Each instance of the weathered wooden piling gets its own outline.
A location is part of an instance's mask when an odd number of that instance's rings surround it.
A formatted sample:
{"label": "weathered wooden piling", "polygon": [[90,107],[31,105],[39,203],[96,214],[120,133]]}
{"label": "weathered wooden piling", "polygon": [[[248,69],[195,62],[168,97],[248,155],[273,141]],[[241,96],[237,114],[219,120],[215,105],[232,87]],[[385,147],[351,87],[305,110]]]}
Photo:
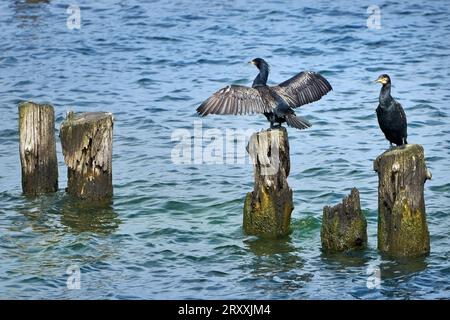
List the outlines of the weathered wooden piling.
{"label": "weathered wooden piling", "polygon": [[253,160],[254,172],[254,191],[248,193],[245,200],[243,214],[243,223],[244,231],[248,234],[269,237],[274,237],[286,235],[290,233],[290,227],[291,213],[293,209],[292,190],[288,187],[287,179],[290,169],[289,145],[287,132],[285,128],[281,128],[265,130],[252,135],[247,146],[247,150]]}
{"label": "weathered wooden piling", "polygon": [[58,188],[58,169],[56,152],[55,133],[55,121],[54,110],[51,105],[43,104],[38,104],[31,102],[24,102],[19,105],[19,144],[21,165],[22,177],[22,189],[24,194],[29,195],[36,195],[51,192],[56,192]]}
{"label": "weathered wooden piling", "polygon": [[419,256],[428,254],[430,250],[430,240],[426,217],[424,195],[424,185],[427,179],[431,179],[431,174],[426,167],[423,147],[419,145],[408,145],[384,152],[374,162],[374,169],[378,174],[379,178],[378,197],[378,249],[392,256],[405,257]]}
{"label": "weathered wooden piling", "polygon": [[112,176],[112,148],[113,126],[113,117],[112,113],[94,112],[77,114],[69,113],[66,119],[61,125],[60,135],[65,162],[68,168],[68,183],[67,192],[71,195],[77,198],[95,201],[101,201],[110,199],[113,193]]}
{"label": "weathered wooden piling", "polygon": [[341,204],[331,207],[326,205],[323,210],[323,214],[321,232],[321,236],[322,250],[327,251],[336,252],[357,249],[361,249],[367,247],[367,221],[361,209],[359,191],[355,188],[353,188],[349,196],[344,199]]}

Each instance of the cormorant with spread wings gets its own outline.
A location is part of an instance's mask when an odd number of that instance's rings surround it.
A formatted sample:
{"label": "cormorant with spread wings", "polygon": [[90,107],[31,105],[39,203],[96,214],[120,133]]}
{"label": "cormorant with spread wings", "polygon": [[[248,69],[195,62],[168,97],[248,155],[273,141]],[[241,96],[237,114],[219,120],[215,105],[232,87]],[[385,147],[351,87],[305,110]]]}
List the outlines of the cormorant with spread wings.
{"label": "cormorant with spread wings", "polygon": [[209,114],[252,114],[261,113],[265,115],[270,123],[271,128],[274,128],[276,122],[280,126],[285,122],[290,126],[300,129],[304,129],[312,126],[305,118],[297,116],[293,109],[318,100],[332,90],[332,87],[324,77],[317,73],[309,71],[300,72],[300,73],[288,80],[283,82],[276,86],[268,86],[267,81],[269,73],[269,66],[265,60],[260,58],[256,58],[251,61],[260,71],[254,80],[252,87],[237,85],[230,85],[218,91],[201,104],[197,109],[198,114],[205,117]]}

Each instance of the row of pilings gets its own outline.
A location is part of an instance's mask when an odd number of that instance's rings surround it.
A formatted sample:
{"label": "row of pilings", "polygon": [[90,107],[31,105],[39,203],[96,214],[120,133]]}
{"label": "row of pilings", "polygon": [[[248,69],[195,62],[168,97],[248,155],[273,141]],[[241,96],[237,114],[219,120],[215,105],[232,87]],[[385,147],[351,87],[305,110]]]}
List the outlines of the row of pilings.
{"label": "row of pilings", "polygon": [[[430,250],[430,240],[426,217],[424,195],[424,185],[427,179],[431,179],[431,174],[426,167],[423,146],[413,144],[391,149],[380,155],[374,162],[374,169],[378,174],[379,179],[378,192],[378,249],[391,256],[404,257],[426,256]],[[267,237],[287,236],[290,232],[291,213],[293,209],[293,193],[287,182],[290,169],[289,145],[287,132],[285,128],[266,130],[256,133],[250,138],[247,150],[253,161],[255,183],[253,191],[248,193],[245,200],[243,214],[243,227],[246,234]],[[367,221],[361,209],[359,191],[355,188],[339,205],[324,207],[322,219],[321,236],[322,250],[329,252],[339,252],[367,248]]]}
{"label": "row of pilings", "polygon": [[[430,250],[430,241],[426,218],[424,195],[424,185],[427,179],[431,179],[431,174],[426,167],[423,147],[419,145],[408,145],[386,151],[374,161],[374,169],[378,174],[379,179],[378,192],[378,249],[393,256],[419,256],[428,254]],[[253,134],[250,139],[247,150],[253,160],[255,181],[253,191],[247,194],[244,205],[243,220],[244,231],[248,234],[266,237],[276,237],[288,235],[291,230],[291,215],[293,208],[293,193],[287,182],[290,171],[290,161],[288,135],[285,128],[266,130]],[[70,112],[60,126],[60,139],[68,176],[66,191],[75,198],[92,201],[109,201],[113,195],[112,168],[113,114],[102,112],[75,113]],[[36,195],[58,191],[58,168],[56,150],[54,109],[51,105],[26,102],[19,105],[19,138],[23,193],[27,195]],[[334,252],[361,249],[367,247],[367,223],[360,205],[360,196],[357,189],[353,189],[350,194],[342,203],[332,207],[326,206],[323,211],[321,234],[322,250]]]}
{"label": "row of pilings", "polygon": [[[64,159],[67,169],[68,178],[66,191],[72,196],[79,199],[102,202],[110,200],[113,194],[112,175],[112,163],[113,117],[112,113],[98,112],[92,112],[75,114],[70,112],[61,124],[60,131],[60,137]],[[31,102],[27,102],[19,104],[19,143],[22,174],[22,190],[25,195],[33,196],[46,193],[58,191],[58,169],[55,134],[55,117],[54,108],[47,104],[38,104]]]}

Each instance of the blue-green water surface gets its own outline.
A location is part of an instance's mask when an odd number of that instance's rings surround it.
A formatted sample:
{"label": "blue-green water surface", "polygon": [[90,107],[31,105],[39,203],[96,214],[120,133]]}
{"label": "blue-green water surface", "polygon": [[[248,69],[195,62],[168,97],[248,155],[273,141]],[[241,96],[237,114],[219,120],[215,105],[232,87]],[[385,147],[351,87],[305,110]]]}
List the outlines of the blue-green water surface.
{"label": "blue-green water surface", "polygon": [[[77,1],[81,9],[81,28],[70,30],[67,25],[69,1],[42,1],[4,0],[0,7],[0,298],[101,299],[227,299],[433,299],[450,297],[450,160],[449,91],[450,76],[449,7],[447,1],[219,1]],[[256,57],[266,58],[271,65],[270,83],[278,83],[305,69],[321,72],[332,84],[335,90],[316,103],[298,110],[314,124],[306,131],[289,130],[291,153],[291,174],[288,181],[294,191],[293,232],[287,239],[263,240],[242,234],[242,210],[245,194],[253,188],[252,164],[174,164],[170,156],[176,143],[170,139],[175,129],[186,129],[193,134],[196,107],[214,91],[231,83],[250,85],[257,70],[245,62]],[[109,111],[115,114],[113,172],[115,194],[111,207],[94,207],[71,200],[63,193],[67,180],[59,139],[57,143],[61,190],[56,194],[30,199],[21,195],[17,104],[24,99],[54,104],[57,131],[67,111]],[[372,83],[380,73],[389,73],[393,80],[393,94],[403,104],[409,119],[409,142],[423,144],[433,179],[424,186],[431,245],[430,257],[396,262],[381,256],[376,249],[378,175],[373,170],[373,160],[389,146],[378,127],[375,112],[380,87]],[[363,253],[326,255],[320,251],[320,224],[323,206],[338,203],[355,186],[361,191],[361,204],[368,221],[369,247]],[[203,128],[249,128],[255,131],[268,127],[264,116],[216,116],[203,119]],[[381,8],[381,29],[371,29],[366,26],[368,6],[374,4]],[[68,290],[66,270],[71,266],[79,266],[81,274],[80,290]],[[371,288],[371,271],[380,268],[381,285]]]}

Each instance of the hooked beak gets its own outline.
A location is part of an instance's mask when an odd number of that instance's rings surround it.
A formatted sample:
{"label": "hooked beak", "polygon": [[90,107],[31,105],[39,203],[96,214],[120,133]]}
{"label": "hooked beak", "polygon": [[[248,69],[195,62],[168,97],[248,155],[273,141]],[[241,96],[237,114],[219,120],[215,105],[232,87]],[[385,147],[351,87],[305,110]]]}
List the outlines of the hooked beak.
{"label": "hooked beak", "polygon": [[382,80],[383,79],[379,78],[375,80],[374,83],[382,83]]}
{"label": "hooked beak", "polygon": [[248,64],[252,64],[255,65],[255,62],[252,60],[248,62]]}

